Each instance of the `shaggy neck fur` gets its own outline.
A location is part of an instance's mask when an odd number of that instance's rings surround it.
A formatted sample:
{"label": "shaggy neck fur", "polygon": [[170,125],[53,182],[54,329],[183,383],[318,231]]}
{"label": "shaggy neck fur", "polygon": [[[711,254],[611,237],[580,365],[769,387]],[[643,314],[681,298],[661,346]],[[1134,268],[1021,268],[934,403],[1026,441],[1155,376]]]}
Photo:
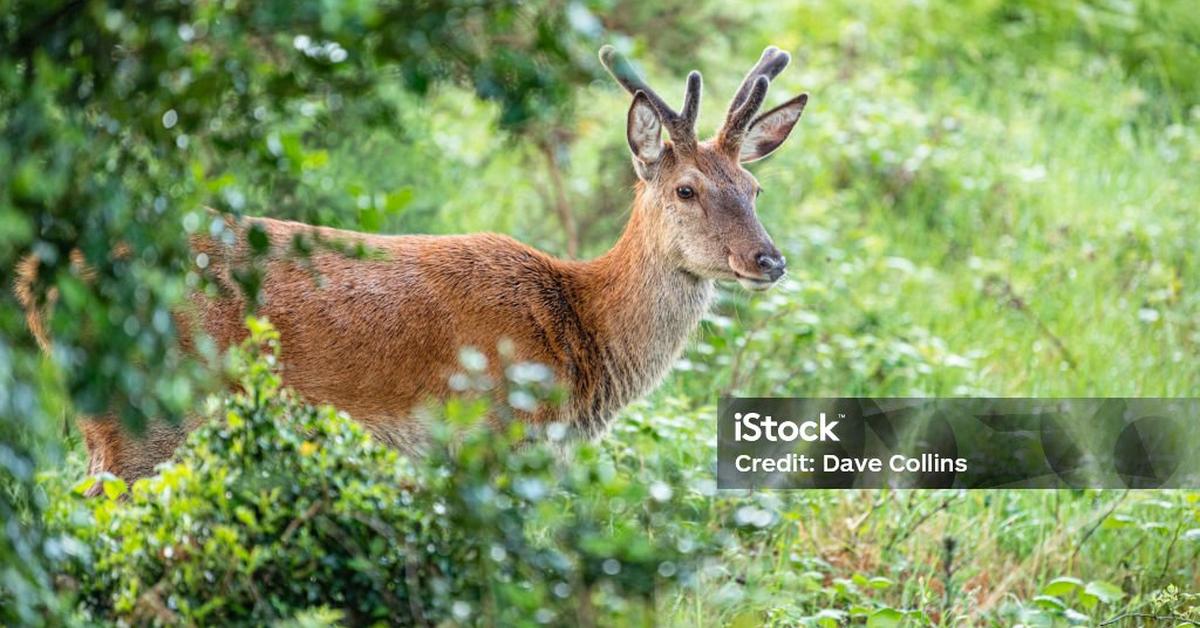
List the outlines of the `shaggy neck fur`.
{"label": "shaggy neck fur", "polygon": [[709,306],[713,292],[713,282],[688,273],[682,269],[665,227],[662,208],[650,206],[646,194],[640,185],[629,222],[617,244],[605,255],[577,266],[577,278],[583,287],[580,311],[592,326],[598,357],[590,370],[598,377],[590,391],[577,395],[574,405],[576,424],[591,436],[602,430],[614,413],[626,404],[656,387],[680,353],[686,341]]}

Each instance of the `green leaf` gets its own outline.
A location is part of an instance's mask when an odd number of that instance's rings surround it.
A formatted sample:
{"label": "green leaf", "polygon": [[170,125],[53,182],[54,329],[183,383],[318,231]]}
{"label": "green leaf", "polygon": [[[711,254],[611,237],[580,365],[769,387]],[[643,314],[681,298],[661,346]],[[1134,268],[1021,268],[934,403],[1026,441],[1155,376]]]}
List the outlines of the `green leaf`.
{"label": "green leaf", "polygon": [[825,627],[836,628],[841,625],[847,617],[846,612],[839,609],[823,609],[815,616],[818,626]]}
{"label": "green leaf", "polygon": [[1121,600],[1125,595],[1122,589],[1116,585],[1103,581],[1092,581],[1087,584],[1085,592],[1096,597],[1104,603],[1111,604]]}
{"label": "green leaf", "polygon": [[904,619],[905,614],[898,610],[890,608],[884,608],[876,611],[868,618],[866,624],[868,628],[889,628],[901,625]]}
{"label": "green leaf", "polygon": [[235,509],[235,515],[237,519],[249,527],[253,528],[257,526],[257,519],[252,510],[244,506],[237,506]]}
{"label": "green leaf", "polygon": [[410,186],[405,186],[394,191],[386,195],[385,206],[384,208],[387,213],[394,215],[398,214],[411,203],[415,195],[414,189]]}
{"label": "green leaf", "polygon": [[258,223],[253,223],[247,231],[247,239],[255,255],[263,255],[269,250],[270,244],[270,239],[262,225]]}
{"label": "green leaf", "polygon": [[72,487],[72,491],[77,494],[82,495],[92,488],[98,482],[98,478],[95,476],[87,476]]}
{"label": "green leaf", "polygon": [[873,611],[871,608],[860,604],[855,604],[848,607],[848,612],[851,617],[860,618],[868,617]]}
{"label": "green leaf", "polygon": [[750,612],[742,612],[732,618],[728,625],[734,628],[752,628],[761,625],[762,620],[757,614]]}
{"label": "green leaf", "polygon": [[881,590],[892,586],[895,582],[885,577],[872,577],[868,582],[869,586],[874,589]]}
{"label": "green leaf", "polygon": [[127,489],[127,485],[124,480],[114,476],[108,475],[101,480],[102,484],[102,489],[105,495],[111,500],[115,500],[125,493]]}
{"label": "green leaf", "polygon": [[1037,606],[1044,609],[1060,611],[1068,607],[1062,600],[1057,597],[1048,595],[1040,595],[1033,598],[1033,603]]}
{"label": "green leaf", "polygon": [[1062,576],[1053,580],[1042,589],[1041,593],[1048,596],[1052,596],[1060,598],[1064,598],[1084,586],[1084,582],[1078,578]]}
{"label": "green leaf", "polygon": [[1101,525],[1101,529],[1119,529],[1136,526],[1138,522],[1131,516],[1122,514],[1114,514],[1105,518]]}

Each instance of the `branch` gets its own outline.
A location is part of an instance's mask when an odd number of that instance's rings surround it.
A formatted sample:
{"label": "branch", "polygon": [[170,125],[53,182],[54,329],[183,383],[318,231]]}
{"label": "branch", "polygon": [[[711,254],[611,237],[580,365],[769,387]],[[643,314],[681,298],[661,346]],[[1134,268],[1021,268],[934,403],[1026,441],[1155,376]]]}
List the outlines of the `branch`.
{"label": "branch", "polygon": [[1062,358],[1073,371],[1077,368],[1077,362],[1073,355],[1068,349],[1063,341],[1033,310],[1028,307],[1026,300],[1016,293],[1012,285],[1006,280],[997,276],[991,276],[985,283],[985,292],[989,284],[999,290],[999,295],[1009,307],[1027,316],[1035,325],[1040,333],[1051,341]]}
{"label": "branch", "polygon": [[553,207],[565,232],[567,257],[574,258],[578,257],[579,241],[575,218],[568,200],[561,169],[555,154],[555,149],[550,140],[538,142],[538,147],[546,162],[552,189],[554,194]]}
{"label": "branch", "polygon": [[1129,489],[1126,489],[1118,499],[1114,501],[1110,508],[1099,518],[1096,521],[1084,534],[1077,545],[1071,556],[1071,563],[1073,564],[1076,557],[1085,543],[1105,520],[1110,516],[1129,494]]}
{"label": "branch", "polygon": [[1196,622],[1186,617],[1172,614],[1170,615],[1160,615],[1149,613],[1143,613],[1133,612],[1131,613],[1125,613],[1112,618],[1100,623],[1099,626],[1106,626],[1115,624],[1125,619],[1131,618],[1150,619],[1158,621],[1168,621],[1179,624],[1196,626]]}

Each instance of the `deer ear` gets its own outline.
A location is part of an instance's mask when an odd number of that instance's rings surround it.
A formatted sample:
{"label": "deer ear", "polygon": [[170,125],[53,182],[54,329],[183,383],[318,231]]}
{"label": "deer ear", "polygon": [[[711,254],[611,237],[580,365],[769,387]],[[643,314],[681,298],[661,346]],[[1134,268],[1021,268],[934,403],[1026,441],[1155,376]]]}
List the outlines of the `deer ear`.
{"label": "deer ear", "polygon": [[767,156],[775,150],[785,141],[804,110],[808,97],[807,93],[801,95],[757,117],[751,124],[741,144],[738,160],[743,163],[752,162]]}
{"label": "deer ear", "polygon": [[664,151],[664,144],[661,136],[662,126],[661,118],[644,92],[638,91],[635,95],[627,117],[627,140],[635,161],[635,166],[640,177],[647,180],[648,168],[658,162]]}

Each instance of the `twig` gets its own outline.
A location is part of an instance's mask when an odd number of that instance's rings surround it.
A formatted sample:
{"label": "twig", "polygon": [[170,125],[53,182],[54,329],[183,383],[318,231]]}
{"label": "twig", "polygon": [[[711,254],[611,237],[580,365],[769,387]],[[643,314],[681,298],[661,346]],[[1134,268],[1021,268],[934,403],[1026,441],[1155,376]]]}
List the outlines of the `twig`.
{"label": "twig", "polygon": [[1178,522],[1170,543],[1166,551],[1162,568],[1158,578],[1160,581],[1164,579],[1166,575],[1173,557],[1173,551],[1183,526],[1183,521],[1182,519]]}
{"label": "twig", "polygon": [[915,521],[912,525],[901,531],[894,533],[884,549],[884,553],[890,551],[893,546],[900,541],[906,538],[935,514],[946,509],[957,496],[957,495],[945,499],[937,507],[925,513]]}
{"label": "twig", "polygon": [[748,349],[752,340],[756,334],[766,328],[768,324],[783,316],[786,311],[778,311],[768,316],[760,318],[756,323],[747,330],[743,337],[745,341],[735,354],[731,368],[729,385],[722,391],[722,395],[727,395],[740,388],[744,354]]}
{"label": "twig", "polygon": [[1177,615],[1160,615],[1149,613],[1132,612],[1122,614],[1100,623],[1099,626],[1106,626],[1118,623],[1122,620],[1130,618],[1150,619],[1158,621],[1167,621],[1195,626],[1195,622],[1185,617]]}
{"label": "twig", "polygon": [[545,160],[550,181],[553,192],[553,208],[559,219],[566,237],[566,252],[568,257],[573,258],[578,257],[579,239],[575,218],[567,197],[566,187],[554,148],[549,140],[538,143],[538,148]]}
{"label": "twig", "polygon": [[1000,292],[999,296],[1003,297],[1005,304],[1027,316],[1035,325],[1040,333],[1051,341],[1062,358],[1073,371],[1076,367],[1077,363],[1074,357],[1065,344],[1033,310],[1029,308],[1027,302],[1019,295],[1015,291],[1010,283],[1006,280],[997,276],[991,276],[985,285],[997,286]]}
{"label": "twig", "polygon": [[1071,564],[1074,564],[1075,559],[1082,547],[1103,522],[1110,516],[1129,494],[1129,489],[1126,489],[1118,499],[1114,501],[1112,505],[1093,525],[1089,527],[1080,540],[1071,556]]}
{"label": "twig", "polygon": [[291,521],[284,531],[281,536],[281,542],[287,542],[291,536],[302,523],[312,518],[320,509],[324,501],[317,501],[312,504],[299,516]]}

